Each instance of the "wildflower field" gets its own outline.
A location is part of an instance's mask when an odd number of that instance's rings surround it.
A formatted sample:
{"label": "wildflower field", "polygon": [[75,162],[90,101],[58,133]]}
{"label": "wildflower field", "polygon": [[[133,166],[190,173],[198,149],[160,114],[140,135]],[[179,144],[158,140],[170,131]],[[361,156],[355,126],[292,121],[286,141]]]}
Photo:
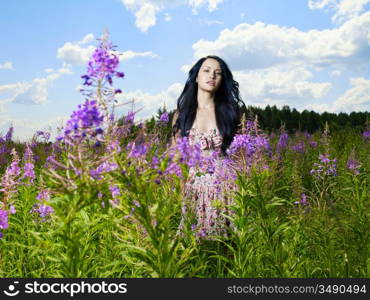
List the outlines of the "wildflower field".
{"label": "wildflower field", "polygon": [[12,140],[12,127],[0,140],[0,277],[7,277],[234,277],[301,277],[305,278],[340,277],[370,277],[369,242],[369,212],[370,130],[364,126],[363,131],[346,129],[332,134],[327,126],[324,132],[309,133],[297,131],[294,135],[288,135],[283,128],[278,132],[266,133],[259,129],[257,120],[243,120],[242,132],[236,136],[228,151],[229,157],[225,162],[238,166],[233,177],[224,179],[236,181],[238,189],[232,194],[234,201],[230,208],[234,213],[228,217],[234,225],[227,236],[211,241],[204,241],[189,219],[183,235],[178,235],[178,226],[181,218],[182,188],[190,167],[204,164],[205,159],[200,154],[199,147],[189,145],[187,138],[179,139],[177,144],[170,149],[171,125],[171,113],[165,112],[152,124],[135,122],[135,112],[131,111],[117,121],[114,116],[115,95],[123,91],[114,88],[113,80],[123,78],[125,73],[118,71],[119,60],[114,47],[105,36],[100,42],[88,64],[83,90],[84,102],[75,110],[55,141],[51,141],[48,132],[37,132],[30,142],[21,144]]}

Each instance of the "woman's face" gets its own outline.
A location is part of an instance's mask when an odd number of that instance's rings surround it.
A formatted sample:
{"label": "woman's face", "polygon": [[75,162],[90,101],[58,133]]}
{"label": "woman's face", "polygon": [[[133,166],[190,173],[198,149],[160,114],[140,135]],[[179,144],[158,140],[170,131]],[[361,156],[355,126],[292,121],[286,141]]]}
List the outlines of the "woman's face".
{"label": "woman's face", "polygon": [[197,76],[196,81],[198,84],[198,88],[208,92],[215,93],[218,89],[221,83],[222,77],[222,71],[219,63],[216,59],[208,58],[202,63],[202,64]]}

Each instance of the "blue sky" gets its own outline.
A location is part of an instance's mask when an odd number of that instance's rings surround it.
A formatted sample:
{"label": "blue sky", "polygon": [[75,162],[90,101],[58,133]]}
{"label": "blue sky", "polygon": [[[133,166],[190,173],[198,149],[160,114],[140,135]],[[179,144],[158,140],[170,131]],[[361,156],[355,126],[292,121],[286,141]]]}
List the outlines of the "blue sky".
{"label": "blue sky", "polygon": [[[121,104],[135,98],[135,108],[144,107],[137,117],[148,118],[163,104],[172,110],[187,78],[187,71],[199,58],[208,54],[218,55],[227,62],[240,86],[241,94],[246,104],[264,107],[268,104],[279,106],[288,105],[301,111],[305,109],[318,111],[345,112],[370,110],[370,0],[261,0],[257,1],[239,0],[103,0],[27,1],[16,0],[3,2],[0,11],[1,48],[0,53],[0,133],[5,133],[11,123],[15,128],[14,136],[23,141],[28,140],[38,130],[50,130],[54,133],[67,120],[71,113],[83,99],[77,90],[82,81],[80,77],[85,71],[86,62],[97,43],[96,39],[108,28],[112,40],[121,54],[120,68],[127,76],[123,79],[117,79],[114,85],[124,91],[117,99]],[[124,106],[117,110],[118,115],[124,114],[130,107]]]}

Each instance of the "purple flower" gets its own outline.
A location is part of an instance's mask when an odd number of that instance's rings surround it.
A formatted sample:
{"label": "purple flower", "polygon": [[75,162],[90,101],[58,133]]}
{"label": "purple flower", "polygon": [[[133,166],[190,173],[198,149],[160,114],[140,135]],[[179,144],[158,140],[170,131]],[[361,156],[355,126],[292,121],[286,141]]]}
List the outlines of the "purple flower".
{"label": "purple flower", "polygon": [[312,148],[316,148],[318,143],[315,141],[309,141],[309,143]]}
{"label": "purple flower", "polygon": [[125,119],[125,123],[131,123],[133,122],[135,117],[135,113],[133,111],[129,111],[126,116]]}
{"label": "purple flower", "polygon": [[305,153],[305,145],[303,141],[301,141],[297,144],[292,146],[291,149],[296,152],[299,153]]}
{"label": "purple flower", "polygon": [[263,161],[263,154],[266,153],[271,157],[271,148],[268,139],[263,136],[258,135],[256,136],[248,134],[236,134],[230,146],[227,150],[226,153],[231,156],[235,157],[238,159],[243,158],[242,164],[242,168],[245,168],[246,172],[253,164],[257,166],[262,159]]}
{"label": "purple flower", "polygon": [[175,162],[171,162],[167,167],[164,173],[165,174],[176,174],[177,177],[182,178],[182,171],[179,165]]}
{"label": "purple flower", "polygon": [[1,187],[0,192],[3,192],[3,197],[2,201],[6,203],[13,195],[17,193],[17,187],[19,183],[19,178],[21,170],[19,166],[19,159],[16,150],[13,148],[11,153],[13,157],[11,164],[7,168],[1,180]]}
{"label": "purple flower", "polygon": [[370,129],[365,131],[364,131],[362,135],[365,140],[370,140]]}
{"label": "purple flower", "polygon": [[111,193],[111,195],[113,199],[109,201],[113,207],[117,207],[119,203],[119,197],[121,194],[119,187],[116,185],[112,185],[114,186],[109,186],[109,189]]}
{"label": "purple flower", "polygon": [[42,201],[49,201],[50,199],[50,191],[47,189],[42,189],[38,194],[36,197],[37,200]]}
{"label": "purple flower", "polygon": [[15,209],[14,205],[10,205],[9,210],[10,214],[15,214],[16,213],[16,209]]}
{"label": "purple flower", "polygon": [[54,211],[52,207],[44,204],[38,203],[34,205],[30,211],[30,213],[34,213],[38,215],[39,218],[41,218],[41,222],[45,222],[48,216],[49,217],[53,212],[54,214]]}
{"label": "purple flower", "polygon": [[24,167],[24,174],[22,178],[25,179],[29,178],[31,184],[32,182],[33,184],[35,177],[34,167],[33,163],[27,162]]}
{"label": "purple flower", "polygon": [[12,125],[8,130],[4,137],[4,138],[6,142],[11,141],[13,135],[14,129],[14,128]]}
{"label": "purple flower", "polygon": [[129,153],[127,157],[140,158],[144,157],[148,149],[147,145],[143,144],[138,144],[137,146],[135,142],[130,142],[127,147]]}
{"label": "purple flower", "polygon": [[330,162],[330,160],[328,156],[329,155],[319,155],[319,158],[321,162],[325,164]]}
{"label": "purple flower", "polygon": [[337,167],[336,163],[337,161],[335,158],[331,160],[328,155],[324,154],[326,155],[319,155],[319,158],[322,164],[316,163],[314,163],[313,168],[310,172],[310,174],[318,179],[321,179],[327,176],[336,176],[337,174]]}
{"label": "purple flower", "polygon": [[118,167],[119,166],[115,163],[113,163],[106,161],[105,161],[96,168],[97,169],[90,170],[90,174],[94,179],[98,179],[98,180],[102,179],[101,175],[112,171],[117,169]]}
{"label": "purple flower", "polygon": [[104,117],[99,108],[97,104],[96,100],[91,100],[86,99],[86,100],[83,104],[78,106],[78,110],[73,112],[64,129],[64,137],[60,137],[63,139],[66,139],[66,137],[75,138],[83,138],[87,136],[91,136],[94,137],[98,134],[104,133],[100,127],[103,123]]}
{"label": "purple flower", "polygon": [[50,135],[52,135],[48,132],[40,131],[37,131],[36,134],[37,136],[41,136],[44,140],[46,142],[50,139]]}
{"label": "purple flower", "polygon": [[124,77],[124,72],[117,72],[116,70],[119,64],[119,60],[118,56],[113,53],[115,46],[112,45],[112,43],[106,40],[102,40],[100,44],[95,50],[91,58],[88,63],[87,74],[82,76],[81,77],[85,80],[84,85],[91,85],[93,80],[97,80],[105,78],[111,86],[113,82],[112,77],[116,76],[120,78]]}
{"label": "purple flower", "polygon": [[112,140],[108,146],[107,145],[107,150],[110,152],[119,152],[117,153],[121,152],[120,141],[118,140],[113,140],[113,142]]}
{"label": "purple flower", "polygon": [[307,140],[309,140],[312,136],[310,133],[306,132],[304,132],[304,135]]}
{"label": "purple flower", "polygon": [[356,175],[358,175],[360,173],[358,169],[361,167],[361,166],[357,160],[353,159],[348,159],[347,164],[347,168],[351,171]]}
{"label": "purple flower", "polygon": [[7,229],[9,225],[8,222],[8,211],[1,209],[0,210],[0,229]]}
{"label": "purple flower", "polygon": [[155,154],[152,158],[151,165],[150,165],[152,169],[157,169],[159,165],[160,162],[157,156]]}
{"label": "purple flower", "polygon": [[279,152],[287,147],[288,143],[289,137],[287,133],[283,132],[279,137],[279,140],[277,146],[277,151]]}
{"label": "purple flower", "polygon": [[303,194],[302,192],[300,201],[296,201],[293,203],[298,204],[302,204],[300,205],[304,206],[309,204],[307,200],[307,196],[304,192]]}
{"label": "purple flower", "polygon": [[166,123],[164,124],[168,123],[169,119],[169,116],[167,112],[165,112],[162,114],[161,115],[159,119],[160,124],[161,123]]}

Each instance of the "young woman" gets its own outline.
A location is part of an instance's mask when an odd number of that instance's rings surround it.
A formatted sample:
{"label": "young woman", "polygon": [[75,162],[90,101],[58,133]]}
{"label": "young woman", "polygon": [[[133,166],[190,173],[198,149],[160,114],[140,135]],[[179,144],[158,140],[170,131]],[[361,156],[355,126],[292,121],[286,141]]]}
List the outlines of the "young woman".
{"label": "young woman", "polygon": [[172,144],[176,143],[177,138],[187,136],[190,144],[200,143],[202,155],[216,157],[214,169],[199,175],[198,169],[190,167],[188,180],[184,186],[184,199],[180,229],[183,230],[184,225],[189,223],[189,218],[194,217],[191,221],[191,229],[200,237],[211,240],[214,236],[225,235],[229,224],[228,219],[222,215],[226,212],[225,205],[230,204],[232,200],[224,193],[234,187],[229,183],[223,182],[222,178],[228,178],[224,162],[227,156],[226,151],[238,130],[241,119],[241,107],[245,105],[240,96],[238,83],[234,81],[232,73],[226,63],[220,58],[216,56],[208,56],[198,60],[190,70],[185,86],[177,102],[177,110],[172,121],[173,129],[173,135]]}

